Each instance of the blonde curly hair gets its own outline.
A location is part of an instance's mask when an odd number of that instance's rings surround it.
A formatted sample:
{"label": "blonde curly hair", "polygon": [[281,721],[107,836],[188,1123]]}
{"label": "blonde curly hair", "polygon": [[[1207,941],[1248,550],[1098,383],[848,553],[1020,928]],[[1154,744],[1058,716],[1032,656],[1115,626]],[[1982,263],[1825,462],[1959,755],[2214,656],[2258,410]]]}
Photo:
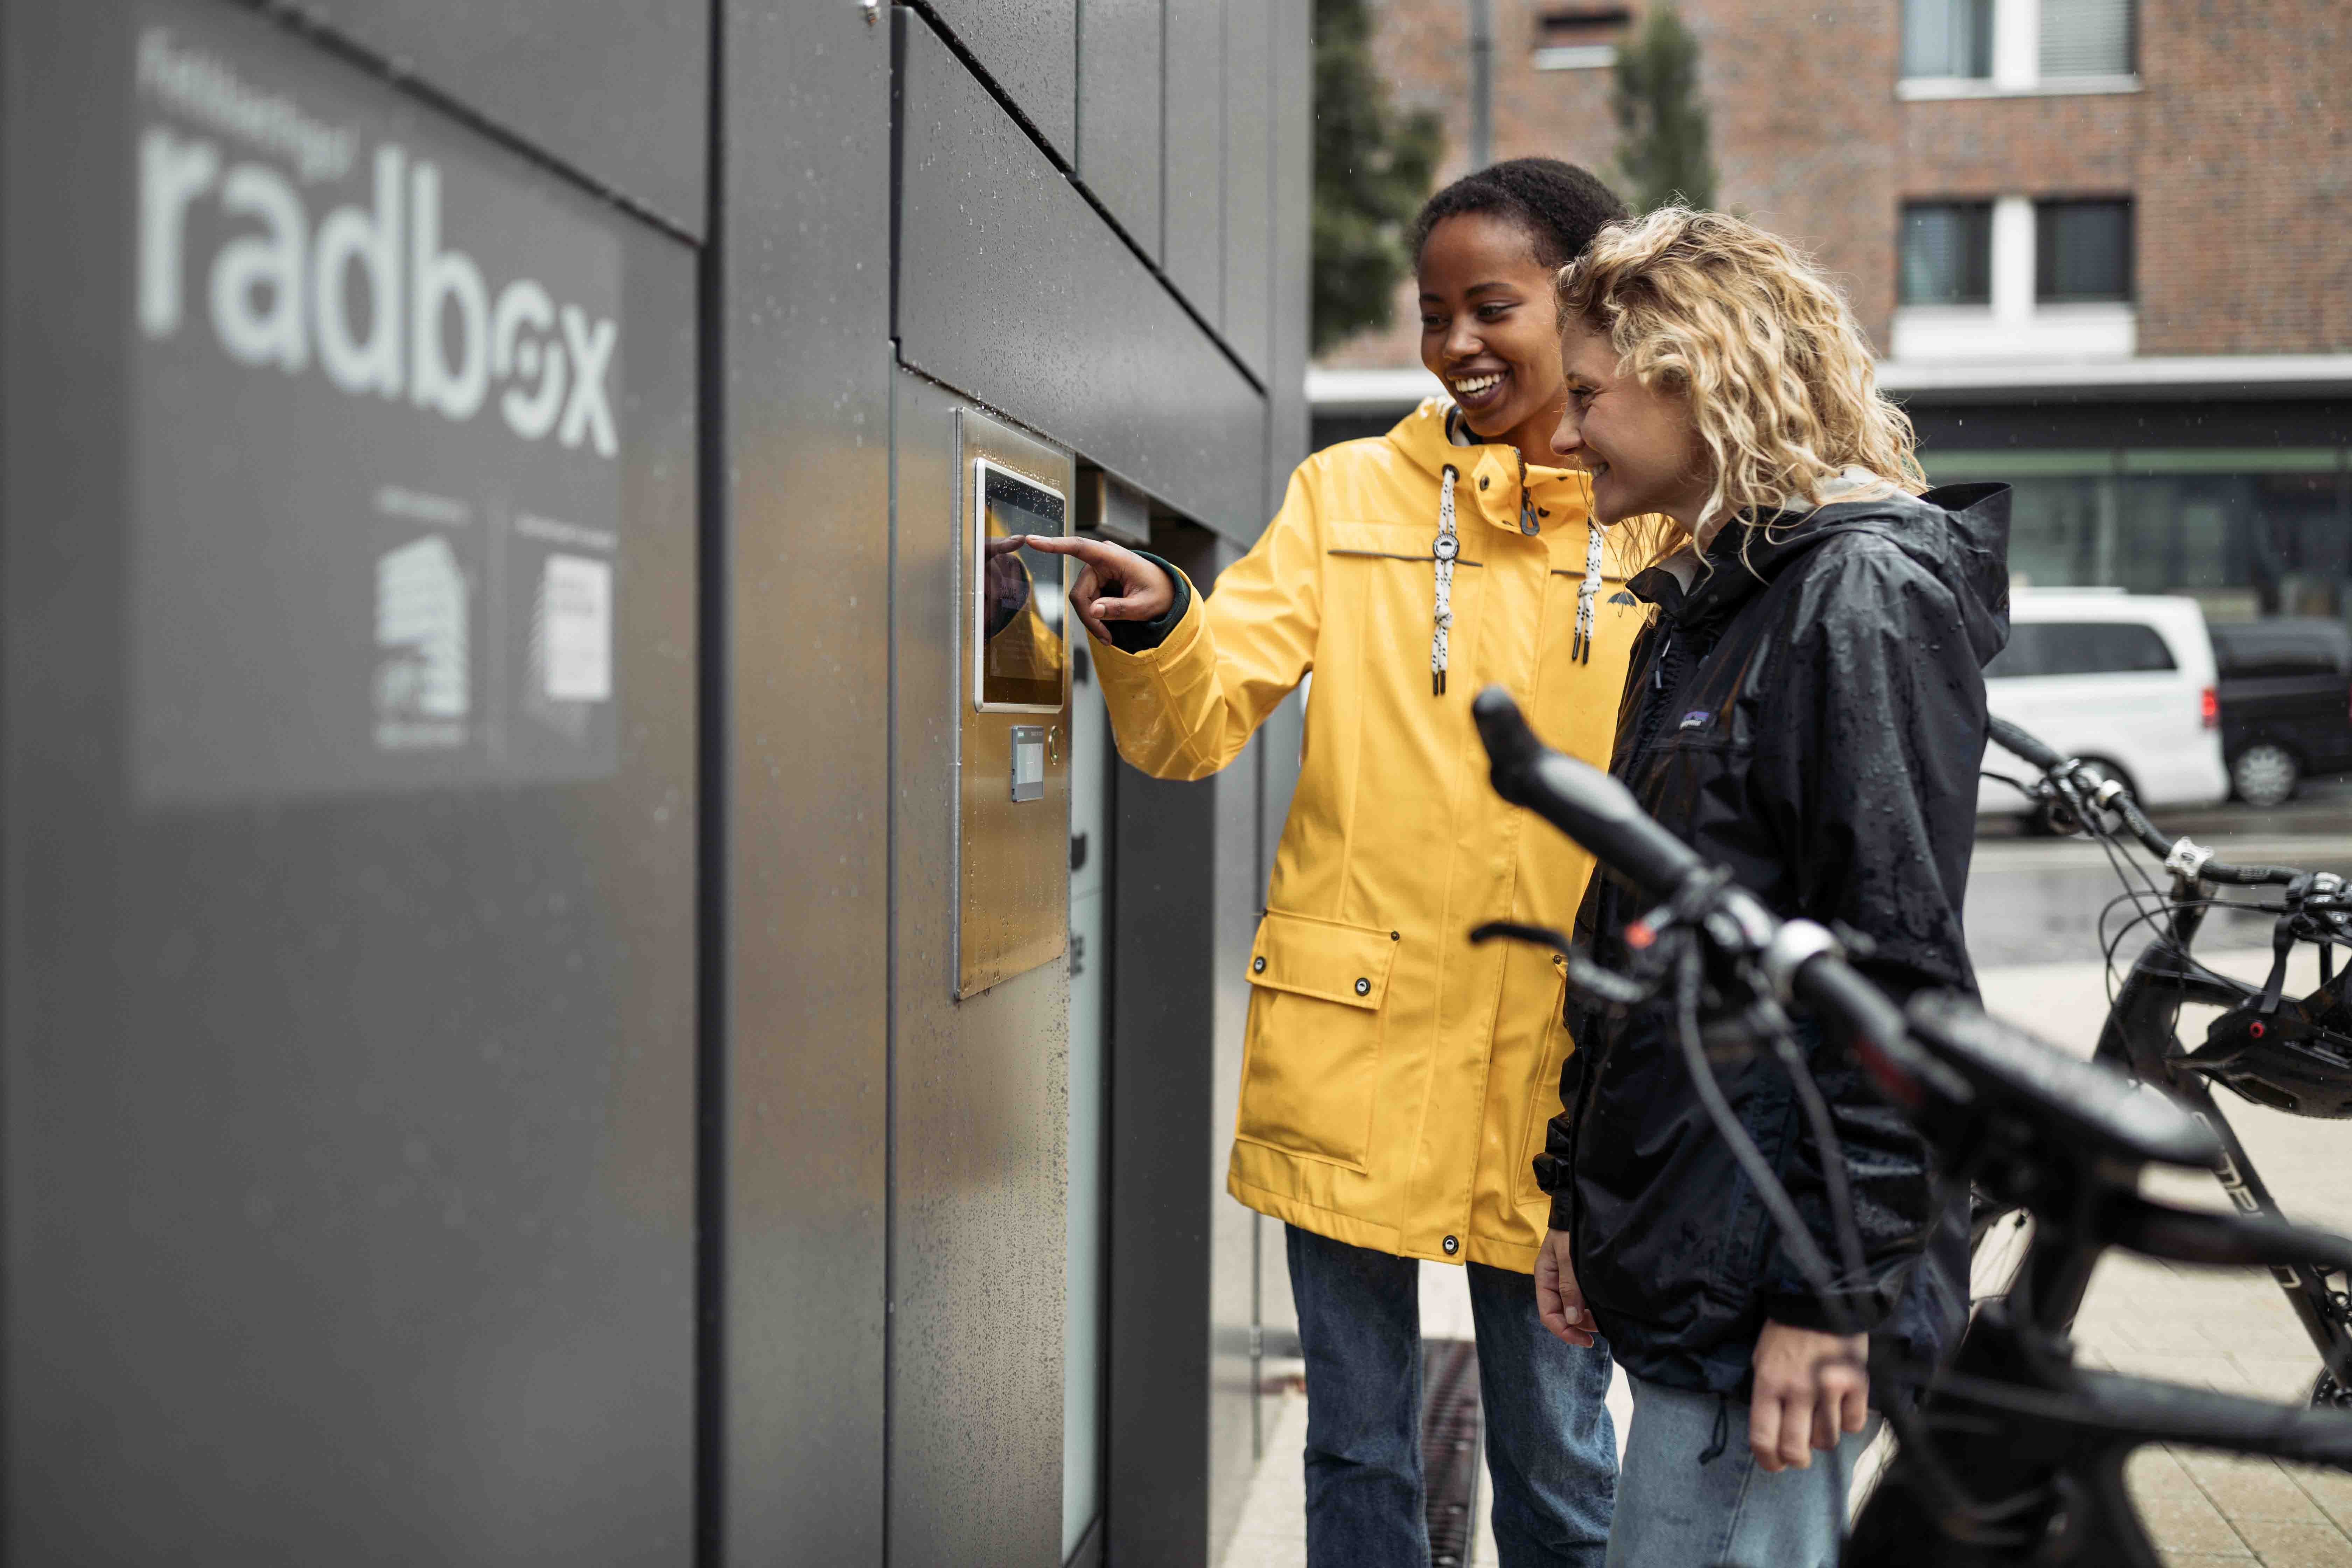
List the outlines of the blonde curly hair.
{"label": "blonde curly hair", "polygon": [[1874,355],[1842,293],[1808,258],[1781,238],[1725,214],[1670,205],[1602,229],[1587,250],[1558,274],[1559,315],[1564,330],[1581,324],[1611,342],[1625,374],[1681,396],[1712,467],[1713,485],[1701,518],[1757,515],[1820,505],[1830,483],[1857,467],[1891,489],[1916,494],[1927,489],[1911,422],[1876,386]]}

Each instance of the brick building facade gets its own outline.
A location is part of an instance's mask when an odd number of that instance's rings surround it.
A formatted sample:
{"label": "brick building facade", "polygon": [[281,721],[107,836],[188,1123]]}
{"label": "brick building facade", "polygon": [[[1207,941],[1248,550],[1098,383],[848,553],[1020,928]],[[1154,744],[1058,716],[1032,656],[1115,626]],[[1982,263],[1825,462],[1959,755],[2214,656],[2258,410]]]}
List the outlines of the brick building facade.
{"label": "brick building facade", "polygon": [[[1683,0],[1682,15],[1698,38],[1722,205],[1803,244],[1841,278],[1874,342],[1894,348],[1901,220],[1906,203],[2109,198],[2132,205],[2131,294],[2137,356],[2340,353],[2352,347],[2352,9],[2332,0],[1985,0],[1992,48],[2018,57],[2009,76],[1931,78],[1906,77],[1904,0],[1827,0],[1803,14],[1741,0]],[[1494,155],[1555,154],[1606,173],[1615,143],[1607,44],[1637,19],[1632,6],[1494,0]],[[1436,109],[1447,127],[1446,180],[1466,169],[1468,56],[1465,0],[1377,0],[1376,55],[1401,106]],[[2042,74],[2039,21],[2068,5],[2115,16],[2123,32],[2126,69],[2059,77]],[[1418,355],[1409,288],[1391,328],[1343,343],[1321,363],[1333,368],[1412,365]],[[1910,17],[1965,8],[1912,0]]]}
{"label": "brick building facade", "polygon": [[[2011,563],[2021,582],[2192,593],[2215,620],[2284,615],[2352,616],[2352,10],[2340,0],[1822,0],[1801,13],[1740,0],[1683,0],[1683,16],[1698,38],[1721,204],[1802,243],[1839,277],[1883,357],[1882,380],[1910,409],[1931,479],[2005,479],[2018,489]],[[1494,0],[1494,155],[1552,153],[1607,173],[1614,150],[1612,49],[1640,20],[1635,5]],[[1437,109],[1448,131],[1447,180],[1466,168],[1469,6],[1462,0],[1376,0],[1378,56],[1401,105]],[[1378,430],[1437,384],[1421,369],[1410,283],[1391,328],[1343,342],[1309,374],[1318,443]]]}

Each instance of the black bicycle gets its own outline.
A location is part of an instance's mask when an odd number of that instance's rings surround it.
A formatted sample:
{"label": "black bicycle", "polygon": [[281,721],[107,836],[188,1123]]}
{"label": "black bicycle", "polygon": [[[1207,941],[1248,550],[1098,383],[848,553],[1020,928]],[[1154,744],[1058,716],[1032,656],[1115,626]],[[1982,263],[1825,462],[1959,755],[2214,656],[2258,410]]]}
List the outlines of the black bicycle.
{"label": "black bicycle", "polygon": [[2142,1443],[2179,1443],[2352,1469],[2352,1415],[2263,1402],[2080,1368],[2064,1331],[2098,1257],[2111,1245],[2175,1262],[2244,1266],[2352,1267],[2352,1240],[2252,1214],[2180,1210],[2137,1196],[2137,1174],[2148,1163],[2213,1169],[2224,1147],[2214,1124],[2107,1065],[2067,1056],[1988,1016],[1969,1000],[1928,993],[1902,1009],[1845,962],[1838,937],[1809,921],[1784,921],[1645,816],[1616,780],[1540,745],[1505,693],[1490,688],[1474,706],[1497,792],[1567,833],[1659,906],[1643,918],[1631,973],[1606,972],[1555,931],[1493,921],[1471,935],[1536,942],[1563,953],[1571,983],[1600,1005],[1621,1008],[1671,994],[1680,1052],[1710,1121],[1756,1186],[1807,1281],[1836,1320],[1833,1267],[1723,1096],[1710,1060],[1737,1035],[1785,1064],[1818,1151],[1840,1263],[1858,1271],[1862,1249],[1835,1131],[1792,1034],[1791,1005],[1809,1009],[1925,1135],[1948,1191],[1972,1187],[2034,1216],[2029,1253],[2015,1290],[1979,1311],[1948,1369],[1911,1365],[1874,1348],[1871,1373],[1900,1448],[1855,1523],[1843,1561],[1854,1567],[1982,1568],[2027,1563],[2077,1568],[2159,1568],[2125,1487],[2125,1460]]}
{"label": "black bicycle", "polygon": [[[2252,1102],[2296,1115],[2332,1119],[2352,1118],[2352,973],[2337,973],[2335,949],[2352,946],[2352,891],[2339,876],[2278,866],[2231,866],[2187,837],[2168,837],[2149,821],[2124,784],[2059,753],[2020,728],[1995,718],[1990,726],[1993,741],[2039,771],[2031,784],[1991,774],[2023,790],[2062,827],[2100,840],[2115,857],[2126,891],[2108,907],[2132,906],[2133,915],[2101,942],[2112,973],[2116,952],[2133,931],[2146,926],[2155,932],[2114,993],[2094,1058],[2164,1088],[2211,1129],[2221,1147],[2212,1171],[2235,1206],[2245,1214],[2277,1220],[2282,1212],[2212,1092],[2217,1083]],[[2322,1360],[2311,1403],[2352,1410],[2352,1294],[2340,1282],[2344,1271],[2305,1260],[2283,1262],[2272,1270]],[[2221,974],[2196,961],[2191,948],[2210,912],[2217,908],[2251,910],[2272,917],[2273,967],[2260,986]],[[2306,996],[2284,994],[2290,959],[2305,945],[2316,947],[2321,984]],[[2222,1009],[2196,1046],[2181,1041],[2182,1008],[2193,1004]],[[2159,858],[2169,881],[2160,887],[2133,860],[2126,838]],[[2278,901],[2255,903],[2221,897],[2219,889],[2278,889]]]}

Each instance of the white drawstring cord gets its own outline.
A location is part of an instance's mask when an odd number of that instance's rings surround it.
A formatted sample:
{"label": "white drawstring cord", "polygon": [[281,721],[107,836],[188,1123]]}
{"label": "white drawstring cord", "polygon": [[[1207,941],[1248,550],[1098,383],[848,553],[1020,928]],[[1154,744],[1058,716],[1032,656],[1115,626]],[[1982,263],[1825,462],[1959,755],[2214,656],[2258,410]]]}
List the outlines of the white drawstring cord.
{"label": "white drawstring cord", "polygon": [[1433,630],[1430,654],[1433,695],[1444,695],[1449,649],[1448,637],[1453,616],[1451,600],[1454,563],[1459,549],[1454,513],[1454,489],[1457,474],[1454,464],[1444,466],[1439,507],[1439,531],[1432,550],[1434,561]]}
{"label": "white drawstring cord", "polygon": [[1580,662],[1590,663],[1594,637],[1596,595],[1602,582],[1602,534],[1601,526],[1588,519],[1588,547],[1585,574],[1580,586],[1571,658]]}

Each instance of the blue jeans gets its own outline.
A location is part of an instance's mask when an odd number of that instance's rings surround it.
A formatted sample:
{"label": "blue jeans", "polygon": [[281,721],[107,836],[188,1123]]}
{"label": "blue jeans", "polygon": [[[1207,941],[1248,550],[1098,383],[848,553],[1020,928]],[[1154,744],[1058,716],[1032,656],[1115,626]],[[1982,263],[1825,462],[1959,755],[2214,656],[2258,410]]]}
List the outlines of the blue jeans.
{"label": "blue jeans", "polygon": [[1847,1492],[1856,1464],[1882,1419],[1874,1412],[1863,1432],[1844,1435],[1836,1452],[1815,1451],[1810,1468],[1768,1473],[1758,1468],[1748,1444],[1749,1408],[1744,1404],[1630,1378],[1634,1403],[1607,1568],[1836,1568]]}
{"label": "blue jeans", "polygon": [[[1305,1454],[1308,1568],[1426,1568],[1430,1561],[1420,1443],[1422,1366],[1417,1261],[1333,1241],[1292,1226],[1287,1231],[1288,1260],[1307,1369],[1309,1437]],[[1531,1276],[1471,1262],[1466,1266],[1475,1328],[1487,1458],[1495,1492],[1491,1522],[1502,1568],[1601,1568],[1610,1533],[1616,1471],[1614,1429],[1604,1402],[1612,1369],[1605,1342],[1581,1351],[1553,1338],[1538,1322]]]}

